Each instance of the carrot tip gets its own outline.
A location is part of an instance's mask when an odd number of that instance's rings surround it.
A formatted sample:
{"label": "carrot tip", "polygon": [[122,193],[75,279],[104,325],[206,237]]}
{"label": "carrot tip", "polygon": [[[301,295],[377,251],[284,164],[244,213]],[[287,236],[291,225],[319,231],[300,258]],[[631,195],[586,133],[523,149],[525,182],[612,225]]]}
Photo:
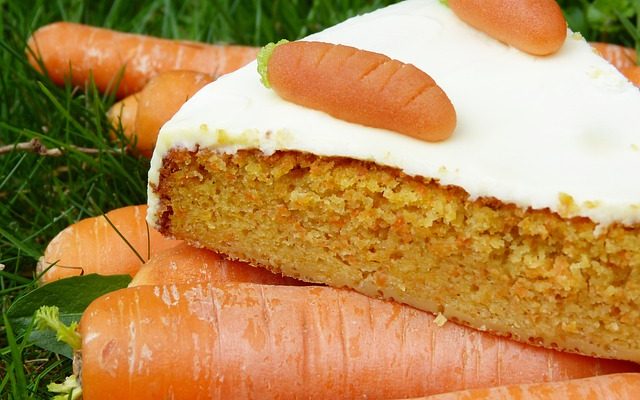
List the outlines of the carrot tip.
{"label": "carrot tip", "polygon": [[268,44],[261,48],[257,56],[257,68],[260,75],[262,84],[267,88],[270,88],[271,86],[268,79],[268,63],[271,56],[274,50],[277,46],[289,42],[285,39],[282,39],[276,43],[272,42]]}

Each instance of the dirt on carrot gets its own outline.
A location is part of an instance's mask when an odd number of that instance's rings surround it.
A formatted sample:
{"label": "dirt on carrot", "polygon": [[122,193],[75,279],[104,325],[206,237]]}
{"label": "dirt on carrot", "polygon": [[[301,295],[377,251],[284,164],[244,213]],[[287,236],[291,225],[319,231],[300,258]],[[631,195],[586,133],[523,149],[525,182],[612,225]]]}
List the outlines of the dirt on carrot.
{"label": "dirt on carrot", "polygon": [[213,251],[193,247],[185,243],[165,250],[151,257],[140,269],[130,283],[129,287],[149,285],[189,284],[204,283],[221,284],[229,282],[242,282],[275,285],[307,285],[301,281],[274,273],[261,266],[256,267],[244,262],[231,260]]}
{"label": "dirt on carrot", "polygon": [[46,283],[66,277],[92,273],[107,275],[126,274],[134,275],[143,263],[151,256],[165,249],[176,246],[182,242],[166,238],[145,223],[147,205],[140,205],[120,208],[109,212],[102,216],[84,219],[64,229],[51,240],[38,264],[38,273],[44,273],[39,281]]}
{"label": "dirt on carrot", "polygon": [[299,398],[380,399],[414,397],[457,390],[502,385],[564,380],[601,374],[639,370],[635,364],[597,359],[532,347],[449,323],[439,327],[432,315],[399,304],[372,299],[351,291],[317,286],[282,286],[247,284],[203,285],[140,286],[110,293],[93,302],[85,312],[80,323],[82,341],[82,384],[86,399],[200,399],[209,398],[224,399],[245,398],[268,399]]}
{"label": "dirt on carrot", "polygon": [[84,87],[92,76],[99,91],[115,90],[119,99],[140,91],[149,80],[161,72],[173,70],[191,70],[201,72],[216,77],[235,70],[255,59],[257,52],[256,48],[244,46],[202,44],[197,42],[179,41],[126,33],[69,22],[58,22],[41,27],[33,33],[27,44],[27,53],[29,61],[36,69],[42,71],[39,59],[54,83],[62,85],[69,79],[73,85]]}

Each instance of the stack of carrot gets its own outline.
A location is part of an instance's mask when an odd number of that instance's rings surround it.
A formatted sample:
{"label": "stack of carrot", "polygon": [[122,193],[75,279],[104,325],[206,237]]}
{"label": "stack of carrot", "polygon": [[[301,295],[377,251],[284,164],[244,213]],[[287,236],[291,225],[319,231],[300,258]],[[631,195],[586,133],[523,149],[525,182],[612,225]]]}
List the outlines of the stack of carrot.
{"label": "stack of carrot", "polygon": [[[29,61],[34,68],[48,75],[53,82],[61,85],[67,83],[82,87],[92,80],[98,90],[105,92],[114,91],[118,98],[124,98],[110,110],[108,115],[115,127],[121,126],[124,133],[134,145],[137,153],[150,157],[160,128],[196,91],[219,76],[233,71],[255,59],[258,49],[246,46],[214,45],[183,41],[176,41],[125,33],[68,22],[59,22],[42,27],[33,33],[27,44],[27,54]],[[61,37],[73,37],[78,42],[73,46],[64,46]]]}
{"label": "stack of carrot", "polygon": [[[245,263],[228,260],[221,255],[160,236],[144,222],[145,206],[132,206],[80,222],[64,230],[50,243],[39,265],[44,283],[71,275],[92,272],[136,275],[129,288],[105,295],[91,304],[80,321],[81,344],[77,357],[84,399],[203,399],[360,398],[393,399],[435,395],[432,399],[640,398],[640,377],[638,365],[622,361],[605,360],[533,347],[460,326],[404,305],[368,298],[354,292],[300,282]],[[228,47],[231,61],[227,66],[200,68],[196,63],[187,65],[178,63],[196,52],[215,51],[201,45],[164,41],[117,33],[113,59],[125,60],[96,81],[105,90],[115,84],[114,77],[124,67],[119,96],[138,90],[154,75],[164,69],[187,68],[207,75],[171,73],[167,82],[152,81],[148,87],[166,88],[186,74],[185,97],[189,96],[218,74],[238,67],[255,55],[255,49]],[[69,24],[58,24],[39,30],[29,43],[43,62],[31,61],[61,83],[71,63],[75,84],[83,84],[89,75],[76,68],[101,69],[101,64],[82,65],[75,52],[56,65],[49,57],[55,44],[46,36],[57,29],[81,29],[90,44],[100,46],[106,39],[110,47],[115,38],[105,39],[106,31]],[[146,100],[144,91],[121,104],[111,114],[136,130],[149,125],[156,134],[162,120],[144,121],[150,116],[144,107],[158,104]],[[173,56],[164,54],[146,70],[137,60],[136,42],[141,47],[166,45],[174,49],[174,62],[164,63]],[[138,138],[142,152],[150,152],[154,141]],[[166,109],[178,109],[177,102]],[[462,2],[449,1],[452,7]]]}

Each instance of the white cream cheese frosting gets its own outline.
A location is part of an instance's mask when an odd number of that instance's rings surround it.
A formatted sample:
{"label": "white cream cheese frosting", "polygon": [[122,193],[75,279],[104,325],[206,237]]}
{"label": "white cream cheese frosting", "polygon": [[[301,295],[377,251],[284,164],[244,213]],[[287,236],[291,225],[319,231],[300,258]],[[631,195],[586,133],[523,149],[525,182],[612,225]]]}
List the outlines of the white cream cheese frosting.
{"label": "white cream cheese frosting", "polygon": [[569,32],[563,47],[554,55],[543,57],[533,56],[506,45],[467,25],[437,0],[409,0],[347,21],[304,39],[343,44],[380,53],[416,66],[429,74],[449,96],[456,110],[458,122],[452,137],[443,142],[428,143],[389,131],[346,122],[283,100],[261,85],[255,62],[208,85],[190,99],[160,131],[149,173],[149,214],[152,225],[159,201],[150,184],[157,185],[163,158],[171,148],[194,149],[198,146],[232,154],[240,149],[258,149],[267,155],[279,150],[294,150],[322,156],[348,157],[397,168],[410,175],[437,179],[442,185],[453,185],[463,188],[471,198],[490,197],[525,208],[548,209],[566,217],[581,216],[591,218],[601,229],[612,223],[631,225],[640,224],[640,91],[609,64],[595,53],[580,35]]}

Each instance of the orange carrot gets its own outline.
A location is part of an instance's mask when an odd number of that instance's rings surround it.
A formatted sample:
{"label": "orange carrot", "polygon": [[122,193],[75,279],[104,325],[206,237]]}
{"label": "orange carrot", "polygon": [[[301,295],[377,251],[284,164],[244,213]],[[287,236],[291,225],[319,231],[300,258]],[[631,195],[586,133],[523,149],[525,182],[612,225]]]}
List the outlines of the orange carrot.
{"label": "orange carrot", "polygon": [[557,382],[504,386],[487,389],[480,389],[461,391],[420,398],[422,400],[549,400],[553,399],[572,400],[633,400],[640,399],[640,374],[634,373],[623,373]]}
{"label": "orange carrot", "polygon": [[188,99],[204,86],[213,81],[212,77],[206,74],[192,71],[177,70],[164,72],[151,79],[140,93],[135,124],[135,130],[137,139],[136,148],[141,154],[150,157],[153,151],[159,131],[163,124],[171,118]]}
{"label": "orange carrot", "polygon": [[637,58],[637,54],[635,49],[613,44],[597,42],[592,42],[591,45],[600,55],[619,70],[633,83],[640,88],[640,66],[636,66]]}
{"label": "orange carrot", "polygon": [[635,66],[637,57],[636,52],[634,49],[614,44],[597,42],[593,42],[589,44],[604,58],[610,63],[620,70],[629,67]]}
{"label": "orange carrot", "polygon": [[610,373],[639,370],[635,363],[601,360],[529,346],[449,323],[439,327],[431,315],[403,305],[369,298],[352,291],[316,286],[279,286],[235,283],[226,285],[142,286],[120,290],[99,298],[88,307],[80,322],[83,391],[87,399],[234,399],[243,398],[266,399],[302,398],[308,399],[399,398],[504,384],[554,381]]}
{"label": "orange carrot", "polygon": [[139,270],[129,286],[181,284],[209,283],[218,284],[229,282],[243,282],[276,285],[306,285],[304,282],[274,273],[262,267],[256,267],[244,262],[230,260],[215,252],[205,249],[200,249],[184,243],[165,250],[151,257]]}
{"label": "orange carrot", "polygon": [[629,66],[631,67],[626,67],[621,70],[622,73],[633,83],[637,86],[640,87],[640,66]]}
{"label": "orange carrot", "polygon": [[115,129],[119,128],[120,125],[124,134],[127,138],[132,139],[135,132],[135,124],[139,101],[138,99],[139,95],[137,92],[126,97],[112,106],[107,113],[107,117]]}
{"label": "orange carrot", "polygon": [[62,230],[48,245],[43,256],[38,263],[38,272],[45,272],[40,281],[44,283],[71,276],[92,273],[107,275],[124,274],[133,275],[148,257],[166,248],[172,247],[182,242],[166,238],[152,228],[148,229],[145,221],[147,205],[120,208],[109,212],[104,216],[84,219]]}
{"label": "orange carrot", "polygon": [[410,64],[406,64],[381,54],[357,49],[352,47],[319,42],[293,42],[267,45],[260,53],[258,69],[266,86],[271,87],[284,99],[303,106],[325,112],[337,118],[364,125],[392,130],[427,141],[440,141],[450,136],[456,126],[456,113],[447,95],[428,74]]}
{"label": "orange carrot", "polygon": [[28,41],[28,47],[34,54],[28,51],[29,61],[36,69],[41,70],[36,58],[41,58],[47,72],[54,82],[62,85],[69,76],[74,85],[83,86],[87,83],[91,73],[99,91],[114,90],[120,74],[125,69],[116,93],[121,98],[129,94],[140,91],[150,78],[164,71],[181,69],[199,71],[215,77],[235,70],[253,60],[257,53],[257,49],[245,46],[211,45],[185,41],[176,41],[146,36],[125,33],[68,22],[58,22],[39,28]]}
{"label": "orange carrot", "polygon": [[555,0],[449,0],[448,3],[450,7],[458,17],[470,25],[501,41],[533,55],[549,55],[560,49],[566,39],[567,29],[565,18],[560,7]]}
{"label": "orange carrot", "polygon": [[163,72],[152,78],[140,92],[131,95],[113,105],[107,113],[107,117],[116,129],[121,125],[123,132],[135,145],[135,151],[147,157],[151,157],[161,126],[171,118],[184,103],[206,84],[214,79],[209,75],[193,71],[176,70]]}

